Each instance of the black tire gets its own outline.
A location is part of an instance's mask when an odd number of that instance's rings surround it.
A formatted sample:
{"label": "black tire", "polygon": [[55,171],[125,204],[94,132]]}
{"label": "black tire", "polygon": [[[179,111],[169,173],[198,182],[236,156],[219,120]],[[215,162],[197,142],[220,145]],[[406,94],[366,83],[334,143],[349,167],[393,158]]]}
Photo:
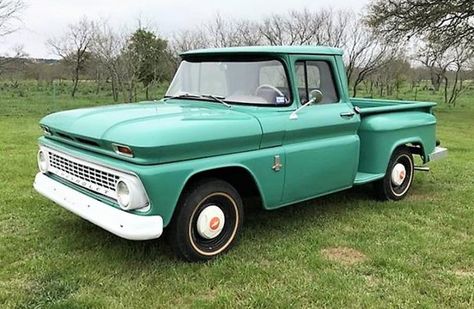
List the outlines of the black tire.
{"label": "black tire", "polygon": [[[204,179],[193,184],[184,192],[179,202],[175,213],[168,229],[168,241],[178,257],[191,262],[206,261],[211,259],[228,251],[235,243],[243,222],[243,205],[241,197],[235,188],[227,182],[217,179]],[[208,206],[217,206],[222,212],[224,216],[224,221],[222,229],[215,238],[207,239],[201,236],[199,231],[197,222],[200,215]],[[212,225],[212,219],[209,224]]]}
{"label": "black tire", "polygon": [[[407,147],[399,147],[393,153],[389,162],[384,178],[374,182],[374,187],[377,197],[381,200],[393,200],[395,201],[403,199],[407,194],[413,181],[414,171],[414,164],[413,155]],[[401,184],[397,185],[392,180],[392,173],[397,164],[402,164],[405,169],[405,175]]]}

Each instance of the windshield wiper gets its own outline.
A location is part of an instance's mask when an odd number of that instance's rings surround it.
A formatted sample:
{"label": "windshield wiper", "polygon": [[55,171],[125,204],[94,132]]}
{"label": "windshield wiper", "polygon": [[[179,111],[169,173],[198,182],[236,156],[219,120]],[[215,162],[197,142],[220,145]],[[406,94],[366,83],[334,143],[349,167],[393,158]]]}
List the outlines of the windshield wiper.
{"label": "windshield wiper", "polygon": [[178,95],[165,97],[165,101],[172,99],[180,99],[178,98],[184,99],[188,98],[195,99],[203,99],[201,98],[207,99],[211,99],[224,105],[229,108],[232,107],[232,106],[224,101],[225,97],[208,94],[203,94],[201,95],[189,93],[185,93]]}
{"label": "windshield wiper", "polygon": [[231,108],[232,106],[224,101],[225,97],[221,96],[212,95],[208,94],[204,94],[200,96],[204,98],[210,98],[217,102],[221,103],[226,106],[226,107]]}
{"label": "windshield wiper", "polygon": [[172,96],[165,97],[165,101],[167,101],[171,99],[186,98],[201,98],[201,96],[196,94],[186,93],[183,94]]}

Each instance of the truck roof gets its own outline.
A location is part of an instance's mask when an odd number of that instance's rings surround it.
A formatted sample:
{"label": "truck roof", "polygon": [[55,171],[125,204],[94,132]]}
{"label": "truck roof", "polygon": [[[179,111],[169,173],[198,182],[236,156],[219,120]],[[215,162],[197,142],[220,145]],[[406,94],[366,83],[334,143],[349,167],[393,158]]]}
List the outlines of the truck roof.
{"label": "truck roof", "polygon": [[221,54],[265,54],[313,54],[336,55],[342,55],[342,50],[338,48],[330,47],[326,46],[306,45],[308,46],[259,46],[237,47],[218,48],[204,49],[193,50],[184,52],[179,55],[184,57],[189,56],[208,55]]}

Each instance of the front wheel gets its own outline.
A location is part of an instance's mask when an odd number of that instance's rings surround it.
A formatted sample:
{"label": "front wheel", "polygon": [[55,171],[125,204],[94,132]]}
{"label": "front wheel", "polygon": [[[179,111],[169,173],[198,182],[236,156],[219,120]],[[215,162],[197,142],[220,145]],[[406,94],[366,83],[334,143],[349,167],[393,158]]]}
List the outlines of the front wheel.
{"label": "front wheel", "polygon": [[208,179],[197,182],[184,192],[177,207],[175,215],[170,225],[169,232],[169,238],[170,244],[179,257],[189,261],[205,261],[213,258],[229,250],[235,242],[240,230],[243,219],[243,204],[240,196],[233,186],[226,182],[218,179]]}
{"label": "front wheel", "polygon": [[407,147],[400,147],[395,150],[390,160],[385,176],[374,183],[376,193],[379,199],[384,200],[401,200],[406,196],[412,184],[414,173],[414,163],[412,154]]}

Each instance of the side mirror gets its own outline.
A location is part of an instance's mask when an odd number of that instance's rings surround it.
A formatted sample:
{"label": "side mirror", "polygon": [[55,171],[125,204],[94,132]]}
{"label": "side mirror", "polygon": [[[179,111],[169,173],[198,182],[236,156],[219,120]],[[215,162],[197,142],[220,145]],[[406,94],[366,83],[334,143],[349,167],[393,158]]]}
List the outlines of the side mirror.
{"label": "side mirror", "polygon": [[318,103],[322,102],[323,98],[323,95],[321,91],[317,89],[310,91],[310,101],[313,103]]}
{"label": "side mirror", "polygon": [[297,113],[301,110],[307,106],[311,105],[315,103],[319,103],[322,102],[323,98],[323,95],[321,91],[316,89],[310,92],[310,100],[306,103],[291,113],[289,119],[292,120],[296,120],[299,118],[298,117]]}

